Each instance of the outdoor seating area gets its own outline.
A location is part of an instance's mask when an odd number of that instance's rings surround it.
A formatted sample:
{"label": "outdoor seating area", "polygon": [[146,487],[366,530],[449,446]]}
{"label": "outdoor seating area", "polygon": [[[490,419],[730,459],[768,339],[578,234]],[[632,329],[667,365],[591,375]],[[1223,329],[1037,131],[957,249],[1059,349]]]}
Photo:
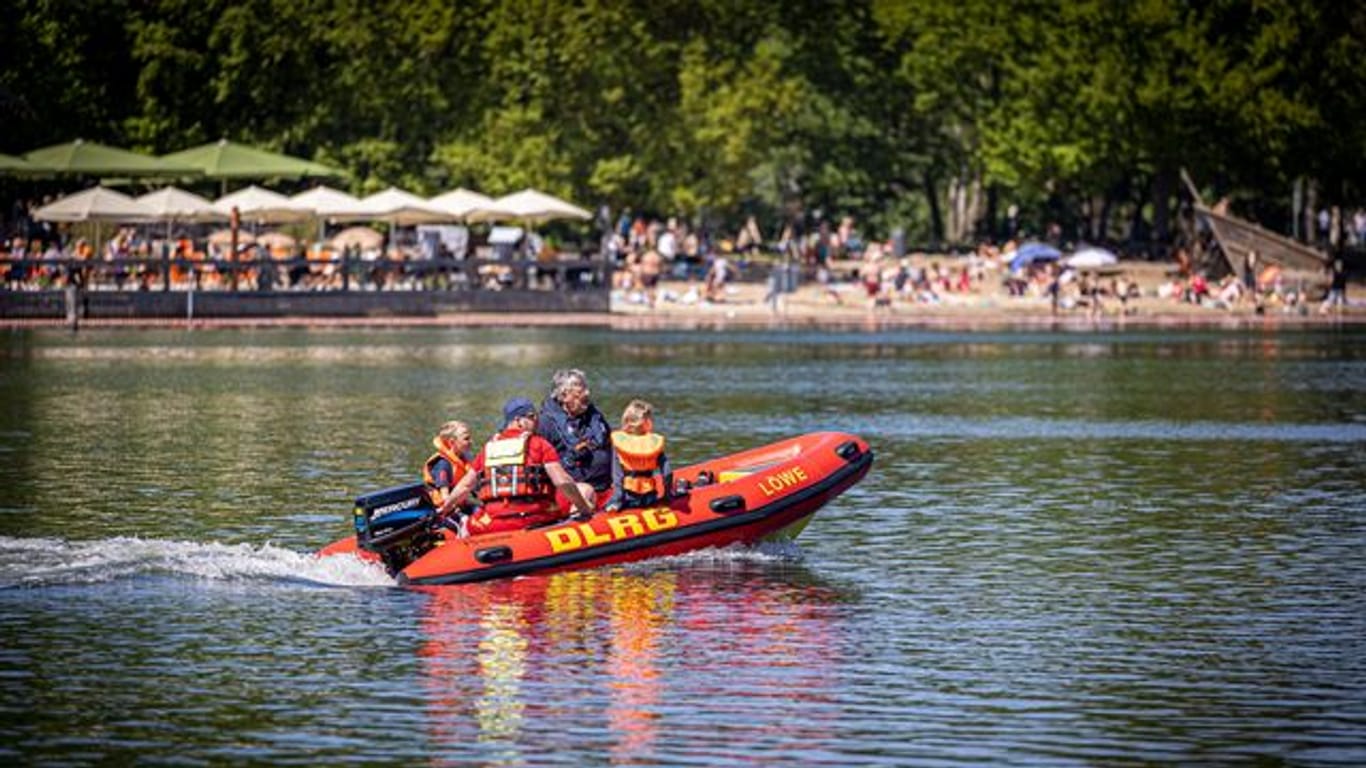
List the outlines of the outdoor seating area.
{"label": "outdoor seating area", "polygon": [[[135,197],[100,183],[18,213],[10,224],[14,234],[0,241],[0,271],[6,291],[46,291],[74,286],[83,290],[270,291],[519,289],[568,290],[608,286],[609,268],[592,260],[597,250],[560,244],[541,238],[536,228],[554,220],[590,220],[588,211],[532,188],[496,199],[461,188],[428,198],[394,187],[360,198],[321,183],[293,196],[253,184],[227,192],[229,182],[253,179],[307,179],[341,175],[325,165],[223,141],[155,158],[80,140],[8,159],[3,172],[9,175],[71,177],[84,181],[123,173],[157,189]],[[168,182],[193,178],[216,180],[223,194],[213,201]]]}

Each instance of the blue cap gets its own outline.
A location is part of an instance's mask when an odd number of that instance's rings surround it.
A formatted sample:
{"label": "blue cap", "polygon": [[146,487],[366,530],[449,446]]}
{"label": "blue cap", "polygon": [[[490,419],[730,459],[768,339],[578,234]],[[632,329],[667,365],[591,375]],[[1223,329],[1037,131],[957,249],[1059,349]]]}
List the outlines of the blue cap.
{"label": "blue cap", "polygon": [[515,397],[508,400],[503,407],[504,425],[508,425],[516,418],[523,416],[535,414],[536,410],[534,405],[531,400],[523,397]]}

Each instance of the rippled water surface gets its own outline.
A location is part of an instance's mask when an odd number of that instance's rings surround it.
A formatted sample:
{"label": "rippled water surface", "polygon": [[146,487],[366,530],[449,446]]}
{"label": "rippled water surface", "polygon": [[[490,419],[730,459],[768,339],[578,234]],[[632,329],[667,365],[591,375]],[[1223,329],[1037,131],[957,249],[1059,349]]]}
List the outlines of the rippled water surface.
{"label": "rippled water surface", "polygon": [[[0,338],[0,761],[7,764],[420,762],[494,765],[691,764],[1366,764],[1366,334],[1355,330],[1302,333],[614,333],[595,331],[276,331],[11,333]],[[676,464],[808,431],[839,428],[868,438],[878,457],[868,478],[817,515],[795,547],[713,552],[626,567],[426,591],[396,589],[383,573],[353,560],[315,560],[309,553],[345,533],[353,494],[415,478],[435,426],[458,415],[487,435],[504,397],[543,394],[553,369],[574,365],[589,370],[596,399],[611,417],[635,395],[655,401]]]}

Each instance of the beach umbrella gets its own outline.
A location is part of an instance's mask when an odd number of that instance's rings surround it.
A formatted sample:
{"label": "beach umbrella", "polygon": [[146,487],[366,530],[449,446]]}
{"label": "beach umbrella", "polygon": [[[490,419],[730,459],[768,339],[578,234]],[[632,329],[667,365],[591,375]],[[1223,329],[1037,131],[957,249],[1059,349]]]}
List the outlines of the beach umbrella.
{"label": "beach umbrella", "polygon": [[287,256],[292,252],[297,243],[295,238],[285,233],[276,231],[272,231],[257,236],[255,242],[272,253],[277,250],[281,251]]}
{"label": "beach umbrella", "polygon": [[351,210],[338,213],[333,218],[352,221],[375,220],[387,221],[396,226],[407,226],[417,224],[447,222],[454,219],[451,215],[429,204],[427,200],[416,195],[394,187],[361,199],[356,207]]}
{"label": "beach umbrella", "polygon": [[1077,251],[1065,259],[1064,263],[1069,266],[1080,269],[1112,266],[1118,263],[1118,257],[1112,252],[1106,249],[1097,247],[1087,247]]}
{"label": "beach umbrella", "polygon": [[149,210],[154,219],[164,221],[220,221],[226,219],[227,215],[217,210],[209,200],[173,186],[168,186],[138,197],[136,201]]}
{"label": "beach umbrella", "polygon": [[333,177],[343,175],[338,170],[322,164],[241,144],[225,139],[163,155],[160,160],[190,166],[209,178],[222,179]]}
{"label": "beach umbrella", "polygon": [[80,139],[71,142],[42,148],[26,153],[22,158],[38,169],[58,173],[98,176],[160,176],[197,174],[198,170],[193,166],[168,161],[134,152]]}
{"label": "beach umbrella", "polygon": [[22,158],[0,153],[0,175],[22,176],[35,175],[40,175],[47,172]]}
{"label": "beach umbrella", "polygon": [[531,225],[559,219],[591,219],[592,215],[587,211],[563,200],[534,189],[529,188],[494,200],[492,205],[474,210],[466,217],[472,221],[502,221],[517,220]]}
{"label": "beach umbrella", "polygon": [[1018,247],[1009,265],[1010,270],[1018,270],[1038,262],[1058,261],[1062,254],[1058,249],[1045,243],[1035,242],[1030,242]]}
{"label": "beach umbrella", "polygon": [[225,214],[231,215],[232,209],[236,208],[241,218],[260,223],[280,223],[300,221],[307,219],[312,215],[312,211],[298,207],[289,197],[253,185],[221,197],[213,203],[215,209]]}
{"label": "beach umbrella", "polygon": [[360,205],[359,199],[345,192],[323,185],[318,186],[289,198],[297,206],[311,211],[318,220],[318,240],[321,241],[324,237],[327,220],[340,213],[357,209]]}
{"label": "beach umbrella", "polygon": [[344,229],[332,237],[329,242],[332,247],[337,250],[344,250],[349,247],[355,247],[363,250],[376,249],[383,245],[384,237],[381,233],[368,227],[360,226],[355,226]]}
{"label": "beach umbrella", "polygon": [[362,199],[357,207],[349,212],[341,213],[333,217],[338,220],[367,221],[385,220],[390,224],[390,240],[393,240],[393,231],[399,226],[409,226],[419,224],[448,222],[454,219],[451,215],[432,206],[423,198],[395,187],[390,188]]}
{"label": "beach umbrella", "polygon": [[59,222],[95,222],[94,250],[97,254],[101,248],[102,221],[137,222],[152,220],[151,211],[129,196],[100,186],[96,186],[60,199],[42,207],[33,213],[33,217],[40,220]]}
{"label": "beach umbrella", "polygon": [[209,200],[173,186],[167,186],[134,199],[149,210],[154,220],[166,222],[166,239],[170,240],[172,233],[172,226],[175,221],[191,221],[196,222],[221,221],[229,217],[216,210]]}
{"label": "beach umbrella", "polygon": [[432,206],[447,213],[454,219],[463,221],[476,210],[492,208],[494,204],[493,199],[481,194],[462,188],[456,189],[429,199],[428,203]]}
{"label": "beach umbrella", "polygon": [[356,210],[360,204],[359,199],[345,192],[321,185],[293,196],[290,199],[293,204],[300,208],[312,211],[314,215],[324,218],[328,218],[336,214]]}
{"label": "beach umbrella", "polygon": [[58,222],[112,221],[126,222],[145,221],[153,218],[152,212],[134,199],[116,191],[97,186],[60,199],[37,209],[33,215],[36,219]]}

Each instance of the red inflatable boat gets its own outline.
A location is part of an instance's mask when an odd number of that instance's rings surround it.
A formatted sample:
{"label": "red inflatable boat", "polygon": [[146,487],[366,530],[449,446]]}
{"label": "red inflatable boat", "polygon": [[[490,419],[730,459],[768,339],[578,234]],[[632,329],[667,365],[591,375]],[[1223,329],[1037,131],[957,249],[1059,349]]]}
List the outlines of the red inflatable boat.
{"label": "red inflatable boat", "polygon": [[869,470],[874,456],[865,440],[843,433],[821,431],[674,470],[675,483],[681,478],[689,490],[653,507],[598,514],[585,521],[569,521],[523,530],[462,537],[438,522],[420,484],[401,486],[358,497],[355,512],[356,535],[333,543],[318,554],[326,556],[349,553],[383,562],[402,584],[432,585],[461,583],[608,565],[737,544],[750,545],[766,539],[796,537],[816,511],[860,480]]}

